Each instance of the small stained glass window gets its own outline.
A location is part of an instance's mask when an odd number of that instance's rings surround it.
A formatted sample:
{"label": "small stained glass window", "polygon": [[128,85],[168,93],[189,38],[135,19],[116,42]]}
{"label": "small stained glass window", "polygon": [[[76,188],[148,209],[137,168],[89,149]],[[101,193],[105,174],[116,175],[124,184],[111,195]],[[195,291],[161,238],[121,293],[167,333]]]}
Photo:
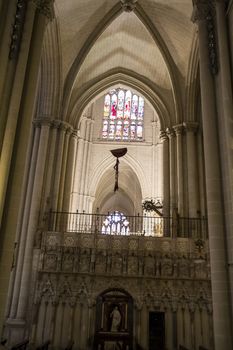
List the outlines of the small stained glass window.
{"label": "small stained glass window", "polygon": [[144,100],[142,97],[132,93],[130,90],[115,89],[110,91],[105,97],[104,102],[104,113],[103,118],[102,137],[104,140],[119,141],[142,141],[143,139],[144,106]]}

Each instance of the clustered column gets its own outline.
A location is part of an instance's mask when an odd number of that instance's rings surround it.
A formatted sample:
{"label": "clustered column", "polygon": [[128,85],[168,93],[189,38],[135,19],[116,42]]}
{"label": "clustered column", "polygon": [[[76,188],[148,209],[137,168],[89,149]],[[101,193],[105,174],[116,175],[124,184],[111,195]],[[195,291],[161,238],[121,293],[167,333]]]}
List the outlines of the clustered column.
{"label": "clustered column", "polygon": [[218,140],[218,129],[217,116],[215,86],[215,79],[214,77],[217,73],[216,63],[214,59],[216,54],[214,50],[214,43],[212,39],[214,35],[215,15],[215,1],[194,0],[194,7],[193,20],[197,22],[198,28],[199,44],[200,66],[200,77],[202,108],[202,114],[204,141],[204,147],[207,199],[210,255],[211,265],[211,274],[213,305],[214,336],[215,338],[215,349],[232,349],[232,332],[231,305],[229,297],[229,277],[226,268],[227,264],[224,215],[222,201],[222,191],[220,165],[220,158]]}

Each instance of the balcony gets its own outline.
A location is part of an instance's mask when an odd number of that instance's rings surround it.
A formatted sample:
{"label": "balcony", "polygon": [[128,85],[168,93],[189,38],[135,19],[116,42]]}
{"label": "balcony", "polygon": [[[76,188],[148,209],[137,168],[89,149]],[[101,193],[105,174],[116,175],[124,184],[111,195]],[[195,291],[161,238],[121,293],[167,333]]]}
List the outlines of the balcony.
{"label": "balcony", "polygon": [[174,216],[175,217],[143,216],[126,216],[118,212],[110,213],[105,215],[101,214],[91,214],[83,212],[84,213],[60,212],[50,211],[48,216],[47,225],[47,231],[64,232],[88,233],[95,234],[116,235],[127,236],[132,235],[152,237],[188,238],[205,240],[208,238],[207,221],[205,218],[189,218]]}

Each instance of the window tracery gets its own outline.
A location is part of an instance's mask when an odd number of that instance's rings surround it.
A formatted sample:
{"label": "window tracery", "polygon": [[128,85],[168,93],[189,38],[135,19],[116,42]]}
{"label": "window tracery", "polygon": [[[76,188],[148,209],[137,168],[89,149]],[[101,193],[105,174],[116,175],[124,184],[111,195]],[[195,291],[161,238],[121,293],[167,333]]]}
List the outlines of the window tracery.
{"label": "window tracery", "polygon": [[124,90],[120,88],[112,90],[106,95],[104,101],[104,113],[103,120],[102,137],[104,140],[123,141],[143,141],[143,132],[144,110],[144,99],[129,90]]}

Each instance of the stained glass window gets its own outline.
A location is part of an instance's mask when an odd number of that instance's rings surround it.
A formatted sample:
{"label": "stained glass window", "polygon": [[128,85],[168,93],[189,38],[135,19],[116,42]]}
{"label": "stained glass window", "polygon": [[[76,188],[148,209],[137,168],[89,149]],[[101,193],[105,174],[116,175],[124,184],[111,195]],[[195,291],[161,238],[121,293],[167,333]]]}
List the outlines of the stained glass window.
{"label": "stained glass window", "polygon": [[105,96],[104,103],[104,111],[102,133],[102,138],[107,140],[124,141],[143,141],[143,132],[144,110],[144,99],[140,96],[133,93],[130,90],[116,89],[111,91]]}
{"label": "stained glass window", "polygon": [[114,212],[109,214],[105,219],[102,226],[102,233],[105,234],[109,234],[128,235],[129,233],[129,222],[124,214],[120,212],[116,211]]}

